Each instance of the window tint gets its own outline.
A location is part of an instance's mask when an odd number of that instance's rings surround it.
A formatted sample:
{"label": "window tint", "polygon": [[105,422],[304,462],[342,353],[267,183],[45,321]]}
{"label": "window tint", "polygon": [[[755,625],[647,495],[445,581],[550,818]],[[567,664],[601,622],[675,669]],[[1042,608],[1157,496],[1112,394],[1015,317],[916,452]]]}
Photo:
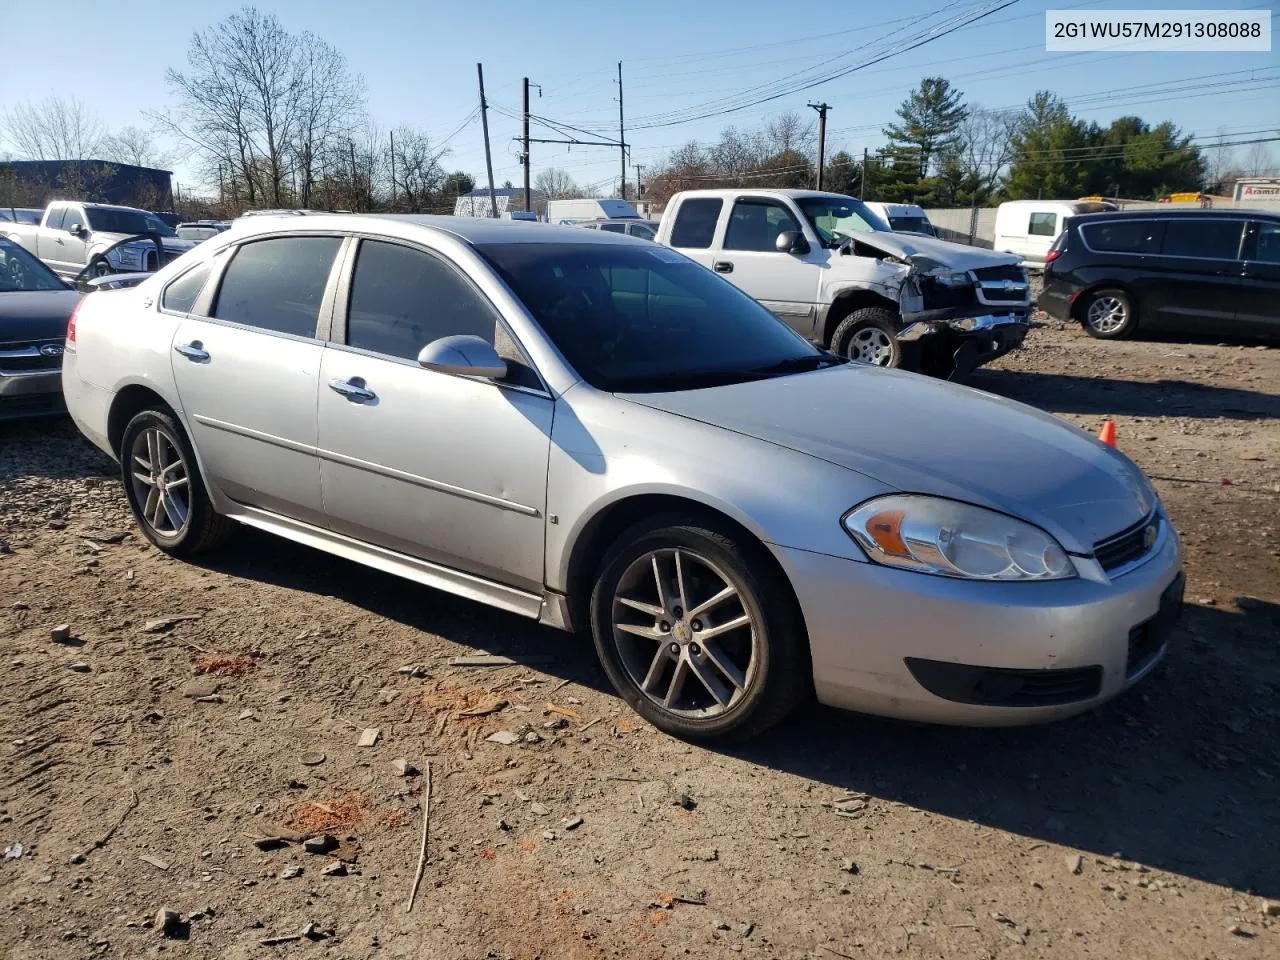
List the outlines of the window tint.
{"label": "window tint", "polygon": [[1167,221],[1161,251],[1164,256],[1234,260],[1238,258],[1243,221],[1196,219]]}
{"label": "window tint", "polygon": [[715,198],[693,198],[682,202],[673,225],[670,242],[673,247],[682,248],[709,248],[715,233],[716,224],[722,208],[722,200]]}
{"label": "window tint", "polygon": [[50,229],[62,229],[67,208],[63,205],[50,211],[47,221],[45,222],[45,226]]}
{"label": "window tint", "polygon": [[645,224],[633,224],[628,226],[628,232],[632,235],[648,240],[654,240],[656,236],[656,231],[651,227]]}
{"label": "window tint", "polygon": [[776,252],[775,241],[779,234],[787,230],[798,231],[799,226],[786,208],[778,204],[765,201],[739,200],[734,205],[726,233],[724,249]]}
{"label": "window tint", "polygon": [[609,223],[599,225],[601,230],[607,232],[612,232],[621,234],[625,232],[625,224]]}
{"label": "window tint", "polygon": [[213,313],[214,317],[245,324],[276,332],[315,338],[319,308],[330,270],[341,241],[338,237],[282,237],[243,244],[225,271]]}
{"label": "window tint", "polygon": [[366,240],[361,245],[353,278],[347,322],[347,345],[414,362],[422,348],[438,338],[455,335],[477,335],[493,345],[510,366],[506,382],[537,388],[541,384],[526,357],[499,321],[495,310],[455,268],[436,257],[402,245]]}
{"label": "window tint", "polygon": [[87,227],[91,225],[85,223],[86,217],[83,211],[74,207],[68,206],[65,212],[62,228],[69,232],[73,227],[73,225],[78,224],[83,227]]}
{"label": "window tint", "polygon": [[1110,252],[1143,253],[1151,253],[1156,251],[1155,239],[1157,227],[1156,221],[1146,220],[1121,220],[1087,224],[1081,227],[1082,234],[1088,246],[1094,250]]}
{"label": "window tint", "polygon": [[189,313],[202,290],[211,268],[211,263],[204,263],[187,272],[169,284],[165,289],[161,298],[161,305],[164,310],[180,313]]}
{"label": "window tint", "polygon": [[1057,214],[1050,212],[1036,212],[1030,214],[1028,229],[1028,235],[1045,236],[1054,236],[1057,232]]}
{"label": "window tint", "polygon": [[1268,222],[1261,222],[1257,225],[1257,248],[1253,259],[1259,263],[1280,264],[1280,223]]}

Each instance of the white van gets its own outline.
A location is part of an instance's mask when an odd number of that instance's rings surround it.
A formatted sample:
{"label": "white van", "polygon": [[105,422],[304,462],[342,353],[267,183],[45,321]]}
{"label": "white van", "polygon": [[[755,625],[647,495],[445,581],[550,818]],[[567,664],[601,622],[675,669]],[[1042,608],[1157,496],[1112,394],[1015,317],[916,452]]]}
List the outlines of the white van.
{"label": "white van", "polygon": [[624,219],[640,219],[639,213],[629,202],[619,199],[570,199],[547,201],[546,219],[551,224],[573,224],[584,221]]}
{"label": "white van", "polygon": [[920,206],[911,204],[872,202],[865,202],[864,205],[876,213],[896,232],[913,233],[936,237],[937,233],[936,229]]}
{"label": "white van", "polygon": [[993,245],[995,251],[1023,256],[1026,266],[1043,269],[1047,253],[1054,241],[1063,230],[1065,218],[1079,214],[1113,211],[1119,209],[1117,204],[1106,201],[1085,200],[1067,201],[1039,200],[1019,200],[1002,203],[997,209]]}

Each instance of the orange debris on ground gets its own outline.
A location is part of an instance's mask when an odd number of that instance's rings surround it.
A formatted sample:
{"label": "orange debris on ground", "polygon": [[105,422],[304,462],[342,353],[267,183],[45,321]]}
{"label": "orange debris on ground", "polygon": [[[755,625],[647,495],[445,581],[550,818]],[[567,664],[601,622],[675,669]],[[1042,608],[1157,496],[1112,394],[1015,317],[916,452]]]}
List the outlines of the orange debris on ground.
{"label": "orange debris on ground", "polygon": [[241,675],[254,668],[256,664],[252,657],[241,655],[219,654],[212,654],[198,657],[196,665],[198,674],[228,677]]}
{"label": "orange debris on ground", "polygon": [[364,822],[373,805],[367,798],[356,792],[351,792],[336,800],[327,802],[309,801],[301,805],[290,822],[302,832],[316,832],[351,829]]}

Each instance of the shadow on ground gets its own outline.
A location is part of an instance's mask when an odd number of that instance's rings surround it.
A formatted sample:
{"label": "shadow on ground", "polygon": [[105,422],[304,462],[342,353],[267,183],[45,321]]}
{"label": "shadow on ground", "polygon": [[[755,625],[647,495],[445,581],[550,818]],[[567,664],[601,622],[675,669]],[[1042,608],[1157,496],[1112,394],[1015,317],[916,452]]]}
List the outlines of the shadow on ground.
{"label": "shadow on ground", "polygon": [[983,369],[974,373],[966,383],[970,386],[1057,413],[1090,414],[1116,416],[1214,418],[1249,420],[1280,418],[1280,395],[1239,389],[1208,386],[1181,380],[1164,380],[1145,382],[1098,377]]}
{"label": "shadow on ground", "polygon": [[[1280,607],[1251,598],[1240,613],[1189,606],[1162,665],[1129,693],[1090,714],[1049,725],[1014,729],[962,729],[903,724],[808,706],[761,740],[721,753],[845,790],[863,791],[876,797],[1108,857],[1116,855],[1160,869],[1269,896],[1280,896],[1280,861],[1274,840],[1280,833],[1280,745],[1274,733],[1280,728]],[[375,614],[494,654],[555,656],[555,662],[538,669],[610,693],[587,637],[575,637],[262,534],[246,532],[236,548],[213,554],[204,565],[223,573],[335,597]]]}

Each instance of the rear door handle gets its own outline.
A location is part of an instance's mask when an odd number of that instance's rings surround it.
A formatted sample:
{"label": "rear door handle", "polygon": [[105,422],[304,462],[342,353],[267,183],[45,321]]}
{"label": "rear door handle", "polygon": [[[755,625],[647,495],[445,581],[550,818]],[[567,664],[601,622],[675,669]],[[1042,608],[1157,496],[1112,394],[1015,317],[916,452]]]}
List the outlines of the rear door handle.
{"label": "rear door handle", "polygon": [[724,261],[718,261],[713,264],[714,271],[718,273],[729,273],[733,272],[734,266],[732,262]]}
{"label": "rear door handle", "polygon": [[347,380],[333,379],[328,382],[330,389],[345,397],[349,401],[355,403],[368,403],[377,399],[377,395],[366,387],[365,379],[358,377],[353,377]]}
{"label": "rear door handle", "polygon": [[174,350],[185,357],[192,362],[199,363],[208,363],[212,356],[204,349],[201,341],[196,340],[185,344],[179,344],[174,346]]}

